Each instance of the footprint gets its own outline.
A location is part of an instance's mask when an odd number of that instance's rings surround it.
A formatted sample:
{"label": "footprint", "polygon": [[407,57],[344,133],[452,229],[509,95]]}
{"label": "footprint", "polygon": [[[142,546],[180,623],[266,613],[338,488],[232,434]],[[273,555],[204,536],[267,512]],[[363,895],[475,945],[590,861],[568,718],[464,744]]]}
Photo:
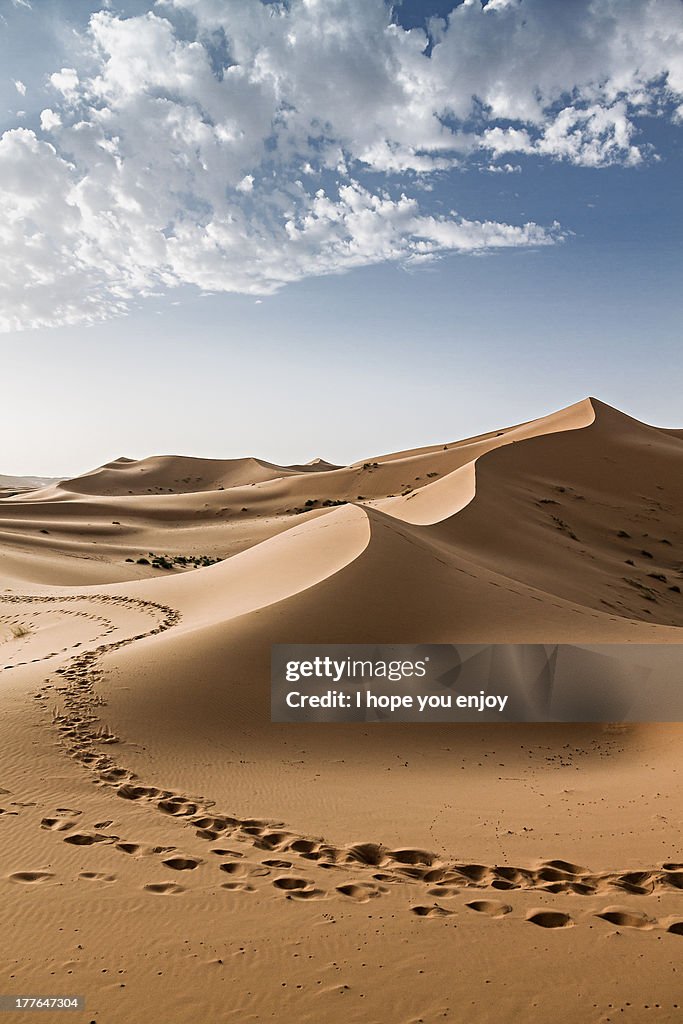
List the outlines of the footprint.
{"label": "footprint", "polygon": [[[171,797],[166,799],[162,799],[158,801],[157,806],[161,811],[174,816],[188,816],[196,813],[197,809],[196,805],[179,797]],[[152,795],[159,795],[159,790],[151,790],[147,791]],[[137,787],[138,789],[143,787]]]}
{"label": "footprint", "polygon": [[287,848],[288,848],[310,859],[317,859],[320,848],[320,844],[310,840],[298,839],[290,843]]}
{"label": "footprint", "polygon": [[248,872],[250,876],[255,877],[263,877],[267,876],[271,874],[270,868],[269,868],[262,864],[258,865],[250,865]]}
{"label": "footprint", "polygon": [[556,860],[545,861],[546,867],[554,868],[567,874],[574,875],[574,876],[588,874],[588,870],[585,868],[563,860],[554,859]]}
{"label": "footprint", "polygon": [[420,917],[434,917],[451,916],[454,912],[435,904],[431,906],[414,906],[410,908],[411,912]]}
{"label": "footprint", "polygon": [[654,888],[654,881],[651,872],[627,872],[619,876],[614,880],[613,884],[618,887],[623,889],[628,892],[638,895],[648,894],[652,892]]}
{"label": "footprint", "polygon": [[116,881],[115,876],[96,872],[81,872],[78,877],[83,880],[107,882],[110,883]]}
{"label": "footprint", "polygon": [[538,870],[536,876],[539,880],[547,882],[568,882],[574,879],[574,875],[556,867],[546,866]]}
{"label": "footprint", "polygon": [[272,884],[277,888],[285,891],[302,890],[309,886],[311,883],[304,879],[291,876],[282,876],[282,877],[274,879]]}
{"label": "footprint", "polygon": [[437,868],[425,872],[423,875],[423,880],[427,883],[442,883],[448,876],[448,871],[444,868]]}
{"label": "footprint", "polygon": [[234,862],[227,862],[220,865],[220,870],[232,875],[245,875],[247,871],[245,864]]}
{"label": "footprint", "polygon": [[149,883],[144,886],[144,890],[155,894],[176,894],[186,891],[183,887],[177,884],[168,882],[163,882],[161,883]]}
{"label": "footprint", "polygon": [[473,882],[479,882],[483,881],[489,877],[491,872],[489,868],[483,865],[477,864],[471,864],[463,865],[458,864],[454,867],[458,873]]}
{"label": "footprint", "polygon": [[596,916],[620,927],[643,929],[653,928],[654,922],[643,913],[616,909],[602,911],[594,916]]}
{"label": "footprint", "polygon": [[254,887],[247,883],[235,881],[233,882],[227,882],[222,884],[223,889],[231,891],[236,891],[253,892],[255,891]]}
{"label": "footprint", "polygon": [[388,856],[393,860],[399,863],[411,865],[425,865],[429,867],[433,864],[434,859],[433,855],[426,851],[417,849],[399,849],[388,853]]}
{"label": "footprint", "polygon": [[61,817],[59,818],[43,818],[41,821],[41,828],[56,831],[65,831],[71,828],[75,825],[75,822]]}
{"label": "footprint", "polygon": [[435,885],[427,890],[427,893],[431,896],[450,899],[457,896],[460,887],[445,885]]}
{"label": "footprint", "polygon": [[679,935],[683,936],[683,921],[678,921],[673,923],[667,928],[667,932],[672,934]]}
{"label": "footprint", "polygon": [[507,915],[512,911],[512,907],[508,904],[503,903],[495,900],[477,900],[466,903],[466,906],[474,911],[482,913],[490,917],[498,918]]}
{"label": "footprint", "polygon": [[131,800],[148,799],[159,795],[160,791],[152,787],[136,786],[129,784],[125,784],[117,789],[117,794],[120,798]]}
{"label": "footprint", "polygon": [[279,848],[285,848],[290,842],[292,838],[291,833],[283,832],[269,832],[259,836],[256,845],[262,848],[273,850]]}
{"label": "footprint", "polygon": [[307,889],[291,891],[286,894],[286,900],[318,900],[326,898],[326,894],[323,890],[316,888],[309,888]]}
{"label": "footprint", "polygon": [[65,837],[63,841],[68,844],[80,846],[88,846],[104,842],[113,842],[116,837],[109,837],[96,834],[76,833]]}
{"label": "footprint", "polygon": [[39,871],[21,871],[13,873],[9,876],[9,880],[15,883],[33,885],[43,883],[54,877],[54,873]]}
{"label": "footprint", "polygon": [[[345,860],[356,861],[372,866],[380,866],[386,862],[387,858],[386,852],[382,846],[378,844],[369,842],[352,845],[345,853]],[[295,848],[293,843],[291,848]]]}
{"label": "footprint", "polygon": [[177,856],[179,857],[173,857],[163,861],[165,865],[175,870],[181,871],[194,869],[203,862],[198,858],[183,857]]}
{"label": "footprint", "polygon": [[139,844],[126,842],[121,842],[116,844],[115,848],[124,853],[132,856],[140,852],[142,848]]}
{"label": "footprint", "polygon": [[568,914],[556,911],[551,911],[539,910],[541,911],[530,912],[527,916],[527,920],[531,923],[547,929],[565,928],[573,926],[574,922]]}
{"label": "footprint", "polygon": [[337,892],[357,902],[362,903],[368,902],[369,900],[380,896],[388,891],[386,888],[367,882],[357,882],[344,884],[336,887]]}

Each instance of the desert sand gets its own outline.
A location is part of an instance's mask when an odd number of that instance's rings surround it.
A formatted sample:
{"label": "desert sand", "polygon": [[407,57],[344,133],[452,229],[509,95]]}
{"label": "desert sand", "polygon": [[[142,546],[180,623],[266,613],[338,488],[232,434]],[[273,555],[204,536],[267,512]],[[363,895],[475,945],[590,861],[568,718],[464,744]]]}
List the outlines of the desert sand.
{"label": "desert sand", "polygon": [[76,1019],[109,1024],[213,1021],[357,1022],[383,1024],[518,1022],[670,1022],[683,1017],[682,725],[271,725],[269,665],[271,643],[618,642],[680,643],[683,638],[683,432],[645,425],[592,398],[557,413],[467,440],[366,458],[352,465],[274,465],[261,459],[119,458],[73,480],[6,485],[17,492],[0,500],[0,864],[2,993],[85,995],[88,1009]]}

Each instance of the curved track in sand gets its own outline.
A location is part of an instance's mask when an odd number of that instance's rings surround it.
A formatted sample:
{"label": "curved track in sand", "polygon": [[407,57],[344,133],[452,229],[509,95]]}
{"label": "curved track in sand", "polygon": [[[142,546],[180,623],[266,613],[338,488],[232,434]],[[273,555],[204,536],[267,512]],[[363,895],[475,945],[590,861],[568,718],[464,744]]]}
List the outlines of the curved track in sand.
{"label": "curved track in sand", "polygon": [[[183,848],[151,848],[105,828],[79,828],[78,813],[63,808],[42,820],[41,827],[53,831],[59,840],[77,847],[112,847],[129,858],[154,857],[167,877],[144,885],[148,894],[167,895],[182,893],[187,886],[167,876],[186,879],[208,858],[225,877],[224,889],[245,892],[266,886],[290,900],[348,900],[362,903],[382,896],[395,886],[404,886],[411,913],[423,918],[446,917],[454,913],[451,901],[463,894],[467,911],[502,919],[515,914],[515,891],[531,891],[558,896],[557,906],[524,909],[526,920],[542,928],[568,928],[578,922],[562,908],[563,893],[606,900],[628,895],[643,897],[683,893],[683,863],[668,863],[639,870],[599,872],[558,858],[527,867],[449,861],[425,849],[388,848],[375,840],[336,847],[323,839],[298,833],[281,822],[234,816],[217,809],[211,799],[183,794],[140,779],[109,752],[122,741],[102,724],[97,685],[104,671],[99,663],[108,653],[173,628],[180,620],[179,612],[159,603],[101,594],[62,596],[1,595],[0,638],[14,646],[19,659],[4,666],[8,670],[66,655],[68,660],[56,671],[60,682],[44,685],[32,696],[41,700],[60,736],[65,753],[93,774],[99,786],[113,795],[174,819],[185,829]],[[683,936],[683,920],[672,914],[664,917],[612,903],[595,908],[587,916],[621,927]],[[81,636],[84,620],[94,635],[57,651],[38,652],[36,640],[45,629],[49,640],[54,617],[77,618]],[[14,884],[33,886],[52,881],[51,872],[15,871],[7,879]],[[139,621],[138,632],[125,631],[115,618],[122,613]],[[105,873],[83,872],[81,878],[106,879]]]}

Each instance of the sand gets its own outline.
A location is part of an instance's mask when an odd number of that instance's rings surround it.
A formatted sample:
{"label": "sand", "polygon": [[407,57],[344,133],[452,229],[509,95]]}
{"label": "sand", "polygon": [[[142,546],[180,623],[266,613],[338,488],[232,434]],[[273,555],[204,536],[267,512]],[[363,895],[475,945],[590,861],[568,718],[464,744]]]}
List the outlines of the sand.
{"label": "sand", "polygon": [[120,458],[82,476],[0,499],[0,708],[4,720],[0,767],[2,993],[86,995],[86,1022],[348,1021],[408,1024],[437,1021],[628,1022],[678,1020],[683,1006],[683,852],[681,848],[680,726],[272,725],[269,720],[269,646],[275,642],[682,642],[683,434],[640,423],[592,398],[548,417],[464,441],[378,456],[342,468],[320,461],[280,467],[256,458],[220,461],[159,456],[138,461]]}

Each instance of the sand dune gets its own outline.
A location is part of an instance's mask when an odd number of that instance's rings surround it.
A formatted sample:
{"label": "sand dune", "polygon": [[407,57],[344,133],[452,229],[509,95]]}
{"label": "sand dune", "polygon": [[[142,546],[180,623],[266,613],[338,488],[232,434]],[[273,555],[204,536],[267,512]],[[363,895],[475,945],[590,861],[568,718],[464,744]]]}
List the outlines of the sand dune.
{"label": "sand dune", "polygon": [[[591,398],[555,414],[468,440],[374,457],[340,468],[318,459],[308,466],[276,466],[262,460],[118,459],[80,477],[0,500],[0,658],[6,741],[0,754],[0,825],[4,853],[0,879],[17,991],[53,986],[88,993],[88,1019],[114,1021],[224,1019],[267,1019],[274,1004],[285,1021],[490,1020],[491,999],[502,1007],[500,1020],[608,1020],[613,977],[625,954],[642,965],[638,983],[622,979],[623,1020],[638,1021],[645,1002],[660,1003],[673,1020],[683,920],[683,861],[678,844],[680,726],[283,726],[269,723],[269,646],[275,642],[680,642],[683,619],[683,432],[647,426]],[[556,988],[542,1006],[532,996],[537,971],[552,972]]]}
{"label": "sand dune", "polygon": [[57,478],[51,478],[24,476],[12,476],[0,474],[0,499],[4,497],[10,497],[32,491],[36,489],[45,487],[57,482]]}
{"label": "sand dune", "polygon": [[97,469],[73,479],[62,481],[58,486],[60,490],[80,494],[116,496],[169,493],[192,494],[248,485],[306,471],[315,471],[316,466],[281,467],[256,458],[245,458],[230,460],[210,460],[178,456],[157,456],[140,460],[119,458]]}
{"label": "sand dune", "polygon": [[395,498],[388,498],[378,503],[384,510],[408,522],[423,525],[436,523],[458,512],[475,497],[476,489],[476,464],[478,459],[489,452],[529,438],[550,435],[560,431],[580,429],[588,426],[595,421],[595,411],[591,400],[587,399],[558,413],[454,446],[462,460],[455,469],[418,489]]}

